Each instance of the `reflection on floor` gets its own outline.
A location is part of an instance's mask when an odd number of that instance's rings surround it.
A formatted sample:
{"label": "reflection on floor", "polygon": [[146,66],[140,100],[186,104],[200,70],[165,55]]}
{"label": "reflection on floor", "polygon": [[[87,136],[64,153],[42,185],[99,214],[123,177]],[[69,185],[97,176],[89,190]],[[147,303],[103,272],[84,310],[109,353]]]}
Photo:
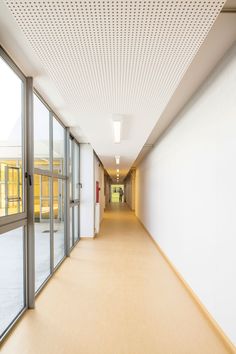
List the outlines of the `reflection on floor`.
{"label": "reflection on floor", "polygon": [[[23,250],[24,246],[23,239],[23,228],[18,228],[0,236],[0,335],[4,331],[24,307],[24,292],[23,263]],[[35,283],[36,291],[50,274],[50,223],[35,223],[35,249],[36,253],[35,262]],[[55,223],[54,228],[56,232],[54,235],[54,258],[55,266],[64,256],[64,223]]]}
{"label": "reflection on floor", "polygon": [[36,303],[36,310],[28,311],[5,342],[1,350],[1,354],[119,354],[221,354],[229,353],[219,338],[192,299],[156,248],[132,212],[128,211],[124,205],[116,204],[113,209],[106,212],[99,236],[93,240],[81,240],[75,248],[72,253],[38,297]]}
{"label": "reflection on floor", "polygon": [[6,328],[14,319],[18,314],[24,307],[23,266],[23,228],[19,228],[0,235],[0,333],[1,335]]}
{"label": "reflection on floor", "polygon": [[[35,223],[35,274],[36,290],[39,288],[49,275],[50,273],[50,223],[44,222],[46,223]],[[64,257],[64,223],[54,223],[54,264],[57,265],[60,260]]]}

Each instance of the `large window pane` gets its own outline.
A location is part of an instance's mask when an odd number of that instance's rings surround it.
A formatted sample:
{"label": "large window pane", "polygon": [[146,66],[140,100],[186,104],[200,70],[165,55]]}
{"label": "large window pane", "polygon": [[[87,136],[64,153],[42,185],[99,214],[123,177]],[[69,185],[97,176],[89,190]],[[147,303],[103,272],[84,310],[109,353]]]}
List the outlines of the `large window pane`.
{"label": "large window pane", "polygon": [[70,247],[74,246],[73,245],[73,207],[70,207]]}
{"label": "large window pane", "polygon": [[69,171],[70,193],[70,199],[71,203],[70,212],[70,246],[72,247],[79,237],[79,210],[80,188],[80,178],[79,164],[80,166],[79,145],[75,140],[71,138],[69,148]]}
{"label": "large window pane", "polygon": [[71,138],[69,140],[69,157],[68,155],[69,163],[69,195],[71,201],[72,199],[72,146],[73,142]]}
{"label": "large window pane", "polygon": [[50,177],[39,175],[34,175],[34,206],[35,228],[35,286],[36,292],[38,289],[50,274],[50,233],[51,229],[50,224]]}
{"label": "large window pane", "polygon": [[21,227],[3,234],[0,234],[0,337],[7,328],[25,306],[24,293],[24,276],[23,272],[24,268],[24,229]]}
{"label": "large window pane", "polygon": [[54,266],[56,266],[62,259],[65,255],[65,244],[64,221],[64,198],[65,192],[64,194],[65,186],[65,181],[60,179],[54,178],[53,183],[53,208],[54,214],[53,212],[54,218]]}
{"label": "large window pane", "polygon": [[79,236],[79,207],[78,205],[73,208],[74,210],[74,242],[76,242],[78,240]]}
{"label": "large window pane", "polygon": [[39,98],[34,94],[34,167],[37,168],[49,170],[50,166],[50,157],[49,150],[50,152],[49,135],[49,111]]}
{"label": "large window pane", "polygon": [[0,95],[1,99],[0,110],[1,127],[0,132],[0,217],[23,212],[23,207],[22,164],[22,126],[23,116],[22,112],[23,92],[23,82],[5,62],[0,56]]}
{"label": "large window pane", "polygon": [[65,164],[64,162],[65,156],[64,157],[65,151],[65,130],[59,122],[53,117],[53,172],[59,174],[64,174],[64,170]]}
{"label": "large window pane", "polygon": [[73,163],[73,198],[74,200],[78,200],[79,198],[80,189],[79,180],[79,146],[78,144],[74,142],[74,146]]}

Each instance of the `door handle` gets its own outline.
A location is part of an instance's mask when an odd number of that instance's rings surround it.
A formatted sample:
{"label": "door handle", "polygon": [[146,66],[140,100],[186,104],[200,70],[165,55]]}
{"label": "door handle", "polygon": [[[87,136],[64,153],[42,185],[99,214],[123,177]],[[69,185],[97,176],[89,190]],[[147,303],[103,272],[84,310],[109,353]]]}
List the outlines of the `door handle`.
{"label": "door handle", "polygon": [[25,173],[25,178],[28,179],[30,187],[31,185],[32,187],[32,176],[26,172]]}

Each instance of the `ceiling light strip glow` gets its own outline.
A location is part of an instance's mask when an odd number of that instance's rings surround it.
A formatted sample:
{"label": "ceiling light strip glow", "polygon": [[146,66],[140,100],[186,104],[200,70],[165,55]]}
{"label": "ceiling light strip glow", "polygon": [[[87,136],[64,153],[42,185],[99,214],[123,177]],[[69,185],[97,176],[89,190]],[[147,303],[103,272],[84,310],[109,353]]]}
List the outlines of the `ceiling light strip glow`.
{"label": "ceiling light strip glow", "polygon": [[115,156],[116,164],[119,165],[120,161],[120,156]]}
{"label": "ceiling light strip glow", "polygon": [[114,128],[114,142],[116,143],[120,143],[121,137],[121,122],[117,121],[115,121],[113,122]]}
{"label": "ceiling light strip glow", "polygon": [[116,143],[120,143],[121,139],[121,130],[122,120],[122,116],[120,115],[113,115],[113,122],[114,138],[114,142]]}

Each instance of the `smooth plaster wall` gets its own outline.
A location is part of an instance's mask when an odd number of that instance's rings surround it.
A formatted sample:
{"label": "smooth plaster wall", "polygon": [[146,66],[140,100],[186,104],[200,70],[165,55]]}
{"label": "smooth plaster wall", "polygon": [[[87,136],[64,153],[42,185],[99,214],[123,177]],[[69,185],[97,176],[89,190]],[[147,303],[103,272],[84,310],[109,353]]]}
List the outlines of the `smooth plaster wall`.
{"label": "smooth plaster wall", "polygon": [[95,180],[94,171],[94,152],[90,144],[80,144],[80,180],[82,187],[80,193],[80,231],[81,237],[94,237],[94,198],[95,194],[94,187],[94,178]]}
{"label": "smooth plaster wall", "polygon": [[176,268],[184,278],[229,338],[236,346],[236,45],[234,45],[182,112],[138,168],[136,172],[136,214]]}

